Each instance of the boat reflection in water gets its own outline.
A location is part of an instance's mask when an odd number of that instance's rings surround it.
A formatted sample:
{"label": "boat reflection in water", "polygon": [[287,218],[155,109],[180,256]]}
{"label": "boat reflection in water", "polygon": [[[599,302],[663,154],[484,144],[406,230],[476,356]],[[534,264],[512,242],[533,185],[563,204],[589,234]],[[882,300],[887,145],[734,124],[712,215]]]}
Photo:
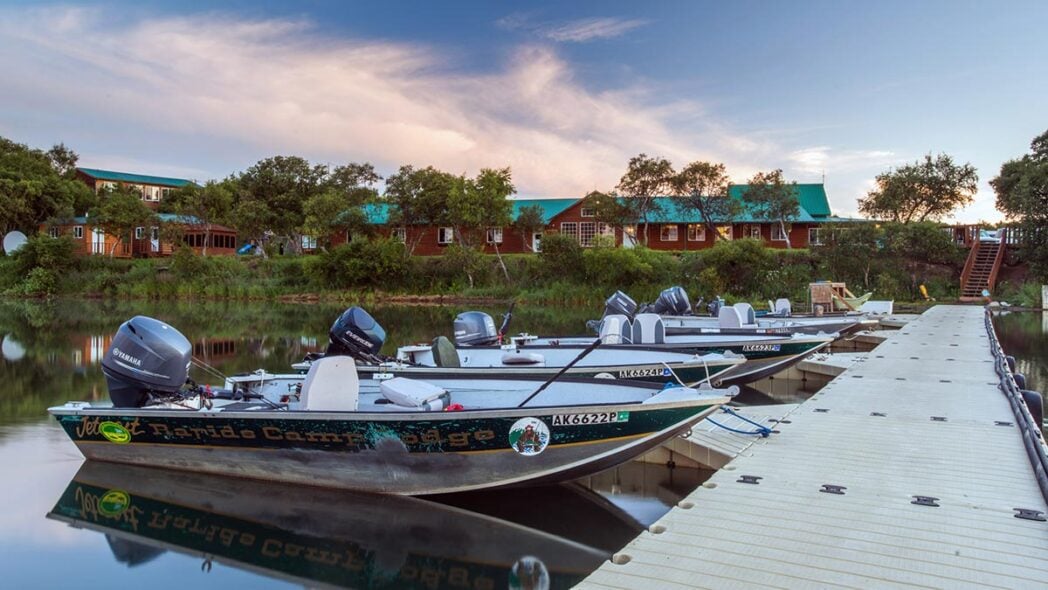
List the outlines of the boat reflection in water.
{"label": "boat reflection in water", "polygon": [[[220,563],[306,585],[364,588],[416,587],[429,589],[568,588],[577,583],[641,531],[642,525],[599,495],[576,485],[517,489],[457,498],[454,506],[418,498],[357,493],[88,461],[73,478],[48,517],[77,527],[104,533],[116,560],[132,566],[148,562],[167,550],[201,557],[205,569]],[[598,546],[569,538],[572,530],[587,531],[599,524],[603,532]],[[471,510],[471,506],[492,505],[492,495],[501,497],[496,517]],[[555,520],[554,533],[542,531],[535,515],[546,512]],[[514,521],[514,512],[525,516],[523,525]]]}

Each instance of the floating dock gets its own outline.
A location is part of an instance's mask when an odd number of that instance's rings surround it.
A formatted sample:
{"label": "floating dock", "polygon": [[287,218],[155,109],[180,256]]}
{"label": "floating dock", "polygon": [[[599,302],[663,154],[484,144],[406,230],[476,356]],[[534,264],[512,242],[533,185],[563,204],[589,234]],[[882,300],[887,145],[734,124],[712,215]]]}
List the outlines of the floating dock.
{"label": "floating dock", "polygon": [[593,573],[578,587],[594,589],[657,588],[1027,588],[1048,586],[1048,511],[1007,397],[1002,392],[980,306],[937,306],[893,333],[863,361],[854,363],[812,398],[796,406],[774,426],[779,433],[755,440],[704,484]]}

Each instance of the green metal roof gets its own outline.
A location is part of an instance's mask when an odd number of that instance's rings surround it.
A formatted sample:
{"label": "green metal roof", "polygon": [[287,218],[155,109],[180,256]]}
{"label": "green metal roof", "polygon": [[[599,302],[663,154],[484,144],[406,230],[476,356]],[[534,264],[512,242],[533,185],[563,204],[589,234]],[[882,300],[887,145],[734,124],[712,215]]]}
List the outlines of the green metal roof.
{"label": "green metal roof", "polygon": [[[811,216],[815,218],[825,217],[831,215],[831,212],[824,185],[820,183],[815,184],[799,184],[795,185],[798,195],[801,208]],[[742,195],[748,190],[749,185],[731,185],[729,188],[729,195],[734,198],[742,200]]]}
{"label": "green metal roof", "polygon": [[512,200],[513,206],[511,216],[513,220],[517,219],[522,208],[530,206],[538,206],[542,211],[543,218],[544,222],[548,224],[554,217],[580,201],[578,198],[551,198],[549,199],[516,199]]}
{"label": "green metal roof", "polygon": [[191,180],[184,179],[144,175],[112,171],[87,168],[76,168],[81,172],[89,177],[101,180],[128,183],[158,185],[179,188],[193,183]]}
{"label": "green metal roof", "polygon": [[[649,216],[649,223],[703,223],[702,217],[694,208],[686,207],[684,199],[673,197],[657,197],[653,200],[657,206],[658,212]],[[733,223],[755,223],[768,222],[764,219],[755,216],[753,211],[745,207],[742,212],[730,220]],[[804,222],[811,223],[817,221],[805,208],[801,206],[799,214],[792,222]],[[714,221],[729,221],[727,220],[718,220]]]}

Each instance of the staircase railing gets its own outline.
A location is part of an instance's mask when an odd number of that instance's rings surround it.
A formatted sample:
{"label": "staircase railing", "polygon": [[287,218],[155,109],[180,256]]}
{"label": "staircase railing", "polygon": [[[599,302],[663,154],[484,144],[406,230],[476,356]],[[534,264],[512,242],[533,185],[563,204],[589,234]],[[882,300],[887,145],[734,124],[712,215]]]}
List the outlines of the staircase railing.
{"label": "staircase railing", "polygon": [[961,276],[960,284],[962,293],[967,286],[971,275],[976,263],[980,246],[980,242],[977,238],[973,242]]}
{"label": "staircase railing", "polygon": [[995,286],[998,273],[1003,260],[1007,244],[1006,240],[1008,231],[1005,229],[1000,229],[1000,240],[990,275],[988,279],[988,284],[987,288],[992,292]]}

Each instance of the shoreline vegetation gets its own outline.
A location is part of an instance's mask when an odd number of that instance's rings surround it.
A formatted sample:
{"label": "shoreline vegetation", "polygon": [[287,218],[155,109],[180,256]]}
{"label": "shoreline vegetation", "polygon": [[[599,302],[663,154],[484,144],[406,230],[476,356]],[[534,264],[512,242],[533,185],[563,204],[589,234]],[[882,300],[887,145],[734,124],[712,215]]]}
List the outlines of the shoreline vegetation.
{"label": "shoreline vegetation", "polygon": [[[918,289],[923,284],[935,301],[953,301],[959,296],[959,278],[966,252],[953,244],[935,224],[908,224],[895,228],[842,231],[844,242],[831,231],[827,244],[813,249],[777,250],[751,239],[719,242],[714,247],[688,252],[664,252],[641,247],[627,249],[604,243],[585,249],[569,237],[548,235],[541,253],[495,256],[453,246],[440,256],[409,256],[400,242],[367,238],[312,255],[216,257],[198,255],[183,247],[170,258],[123,259],[76,255],[67,239],[35,236],[13,256],[0,256],[0,293],[7,297],[169,300],[243,300],[418,305],[523,303],[541,305],[600,306],[614,290],[623,290],[639,301],[651,301],[667,286],[682,285],[693,299],[720,296],[730,302],[749,301],[762,309],[768,299],[787,297],[797,303],[806,301],[808,284],[820,280],[844,281],[856,292],[872,291],[875,299],[892,299],[901,302],[923,302]],[[1005,282],[994,299],[1030,306],[1039,305],[1039,286],[1022,284],[1022,272]],[[870,233],[866,252],[860,250],[863,233]]]}

